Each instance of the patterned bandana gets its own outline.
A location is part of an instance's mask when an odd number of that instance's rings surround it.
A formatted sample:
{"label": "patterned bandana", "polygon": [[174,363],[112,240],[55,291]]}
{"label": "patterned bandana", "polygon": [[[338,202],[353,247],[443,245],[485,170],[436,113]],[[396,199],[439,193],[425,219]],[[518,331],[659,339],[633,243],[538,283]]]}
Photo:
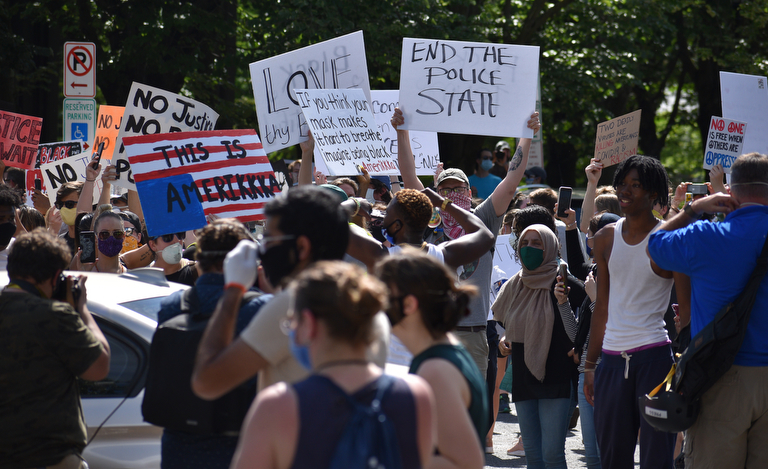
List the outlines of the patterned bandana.
{"label": "patterned bandana", "polygon": [[[441,214],[446,235],[451,239],[456,239],[464,235],[465,231],[452,216],[446,212],[442,212]],[[471,207],[471,199],[468,195],[458,194],[452,192],[447,197],[453,204],[465,210],[469,211]]]}

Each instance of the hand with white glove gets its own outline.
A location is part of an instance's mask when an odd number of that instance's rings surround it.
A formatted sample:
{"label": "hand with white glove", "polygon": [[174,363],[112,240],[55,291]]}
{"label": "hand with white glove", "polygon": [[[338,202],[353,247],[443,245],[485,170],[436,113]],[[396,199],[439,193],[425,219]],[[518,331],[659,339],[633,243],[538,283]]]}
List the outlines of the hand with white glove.
{"label": "hand with white glove", "polygon": [[241,240],[235,248],[226,255],[224,262],[225,289],[231,286],[239,288],[244,293],[254,284],[257,273],[257,244],[251,240]]}

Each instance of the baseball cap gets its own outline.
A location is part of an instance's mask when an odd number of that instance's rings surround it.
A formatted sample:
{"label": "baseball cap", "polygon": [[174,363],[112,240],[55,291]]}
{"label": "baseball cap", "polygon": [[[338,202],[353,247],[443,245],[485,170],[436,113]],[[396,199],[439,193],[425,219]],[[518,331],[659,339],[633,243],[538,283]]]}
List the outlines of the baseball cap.
{"label": "baseball cap", "polygon": [[544,168],[538,166],[534,166],[532,167],[527,169],[524,173],[526,177],[540,177],[542,181],[546,180],[547,176],[547,174]]}
{"label": "baseball cap", "polygon": [[458,180],[464,183],[469,187],[470,185],[469,181],[465,173],[461,170],[457,168],[448,168],[441,172],[437,177],[436,186],[439,186],[444,180],[449,179],[453,179]]}
{"label": "baseball cap", "polygon": [[502,140],[496,143],[495,151],[502,151],[506,149],[507,150],[511,150],[511,148],[508,142]]}
{"label": "baseball cap", "polygon": [[385,186],[386,186],[387,190],[391,190],[391,184],[390,177],[388,176],[371,176],[371,180],[373,181],[375,180],[380,182]]}
{"label": "baseball cap", "polygon": [[344,190],[339,187],[335,185],[329,184],[324,184],[317,186],[329,191],[339,199],[339,203],[346,201],[348,197]]}

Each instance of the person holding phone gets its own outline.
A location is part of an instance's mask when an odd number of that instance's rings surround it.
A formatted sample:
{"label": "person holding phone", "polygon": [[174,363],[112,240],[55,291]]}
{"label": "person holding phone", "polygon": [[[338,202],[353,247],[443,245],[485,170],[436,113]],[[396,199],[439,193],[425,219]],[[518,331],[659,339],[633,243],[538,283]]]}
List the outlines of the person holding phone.
{"label": "person holding phone", "polygon": [[111,210],[105,210],[96,216],[94,224],[93,235],[96,241],[95,260],[87,259],[83,256],[87,254],[88,232],[81,232],[80,241],[86,241],[86,245],[80,247],[71,262],[71,270],[116,273],[122,273],[127,270],[121,262],[119,257],[125,237],[125,230],[122,218],[115,212]]}

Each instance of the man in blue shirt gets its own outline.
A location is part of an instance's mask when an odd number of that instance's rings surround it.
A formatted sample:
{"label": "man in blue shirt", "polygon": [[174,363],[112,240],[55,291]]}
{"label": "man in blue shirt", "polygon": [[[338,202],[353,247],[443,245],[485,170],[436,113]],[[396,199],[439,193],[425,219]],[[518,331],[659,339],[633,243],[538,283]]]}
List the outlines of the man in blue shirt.
{"label": "man in blue shirt", "polygon": [[481,149],[477,155],[474,174],[468,178],[471,191],[473,196],[485,200],[491,195],[503,179],[489,172],[493,166],[493,156],[490,150],[486,149]]}
{"label": "man in blue shirt", "polygon": [[[712,320],[722,307],[735,299],[743,290],[755,266],[768,233],[768,156],[755,153],[739,156],[732,166],[732,182],[728,194],[720,193],[693,201],[675,217],[667,221],[649,238],[648,251],[652,260],[662,268],[686,274],[691,278],[691,334],[695,335]],[[731,369],[704,395],[698,420],[687,432],[685,445],[686,467],[706,468],[735,467],[768,467],[768,339],[768,276],[760,286],[742,346]],[[724,222],[697,221],[701,213],[727,213]]]}

